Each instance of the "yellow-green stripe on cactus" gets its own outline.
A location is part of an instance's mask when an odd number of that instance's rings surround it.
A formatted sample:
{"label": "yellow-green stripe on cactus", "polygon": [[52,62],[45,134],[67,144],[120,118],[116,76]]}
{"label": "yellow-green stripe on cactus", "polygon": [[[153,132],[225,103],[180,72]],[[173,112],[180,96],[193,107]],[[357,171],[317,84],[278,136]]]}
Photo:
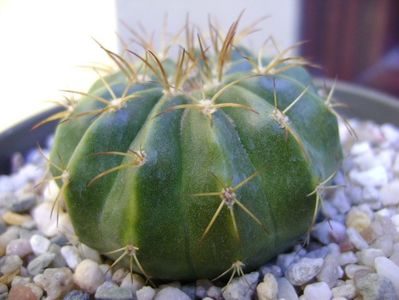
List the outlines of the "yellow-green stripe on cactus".
{"label": "yellow-green stripe on cactus", "polygon": [[88,92],[64,91],[72,96],[81,98],[78,102],[68,101],[66,110],[44,121],[60,119],[50,160],[53,176],[57,181],[75,230],[80,241],[149,278],[176,280],[227,277],[257,268],[294,243],[308,232],[315,219],[320,203],[320,192],[338,169],[342,158],[336,115],[329,97],[325,100],[319,96],[308,73],[302,66],[307,64],[303,58],[287,56],[288,51],[279,52],[275,57],[264,58],[234,44],[237,36],[241,38],[248,29],[238,34],[236,21],[223,39],[212,25],[209,42],[187,25],[185,48],[179,47],[175,59],[167,54],[169,47],[161,53],[148,46],[142,54],[127,50],[124,57],[102,47],[118,68],[113,74],[98,69],[99,79]]}

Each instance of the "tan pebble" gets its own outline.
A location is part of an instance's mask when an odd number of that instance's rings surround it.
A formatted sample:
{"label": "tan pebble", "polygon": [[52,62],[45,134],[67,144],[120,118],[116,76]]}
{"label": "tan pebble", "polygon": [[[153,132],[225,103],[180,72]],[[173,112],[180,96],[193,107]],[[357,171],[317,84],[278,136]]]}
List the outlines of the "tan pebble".
{"label": "tan pebble", "polygon": [[347,216],[346,221],[346,225],[347,227],[351,227],[355,229],[359,232],[361,232],[365,229],[370,226],[371,222],[371,220],[367,213],[364,212],[359,210],[350,210]]}
{"label": "tan pebble", "polygon": [[5,274],[0,277],[0,283],[6,284],[7,285],[11,283],[15,277],[16,276],[20,273],[20,268],[19,268],[13,272]]}
{"label": "tan pebble", "polygon": [[2,217],[5,223],[9,225],[16,225],[18,226],[23,224],[28,221],[30,221],[33,219],[28,215],[24,215],[11,212],[7,211]]}
{"label": "tan pebble", "polygon": [[369,244],[373,243],[375,241],[376,237],[375,233],[372,227],[370,226],[360,232],[361,235],[367,242]]}
{"label": "tan pebble", "polygon": [[10,291],[8,297],[9,300],[35,300],[39,299],[30,287],[18,284],[13,286]]}

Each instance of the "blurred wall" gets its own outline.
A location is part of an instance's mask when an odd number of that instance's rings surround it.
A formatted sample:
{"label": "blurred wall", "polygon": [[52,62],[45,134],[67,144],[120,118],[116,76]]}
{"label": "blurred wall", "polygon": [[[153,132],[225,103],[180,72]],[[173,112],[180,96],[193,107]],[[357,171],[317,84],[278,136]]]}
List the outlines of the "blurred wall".
{"label": "blurred wall", "polygon": [[188,12],[191,21],[202,28],[207,29],[208,15],[214,16],[222,28],[226,30],[242,11],[245,9],[241,22],[242,26],[248,25],[258,19],[265,16],[270,16],[258,26],[263,30],[254,34],[248,38],[248,43],[256,49],[261,45],[267,36],[272,35],[274,36],[279,46],[283,48],[290,46],[297,40],[299,32],[299,21],[300,1],[294,0],[281,0],[277,1],[271,0],[205,0],[195,1],[173,0],[164,1],[160,0],[117,0],[117,21],[118,31],[123,39],[129,40],[131,35],[123,24],[126,23],[130,28],[139,29],[138,23],[141,23],[148,32],[160,32],[163,26],[163,22],[166,14],[168,17],[168,32],[175,32],[181,28],[184,23]]}
{"label": "blurred wall", "polygon": [[106,57],[90,37],[95,37],[110,47],[116,47],[115,24],[115,10],[113,1],[80,0],[37,0],[33,1],[19,0],[0,0],[0,131],[49,106],[48,100],[61,100],[61,94],[59,89],[72,89],[85,90],[96,75],[91,71],[84,70],[78,66],[92,63],[98,61],[105,61]]}
{"label": "blurred wall", "polygon": [[37,0],[33,1],[19,0],[0,0],[0,84],[1,88],[0,99],[0,131],[49,106],[46,100],[62,100],[60,89],[86,90],[96,75],[92,70],[84,70],[77,66],[91,64],[95,62],[109,62],[109,60],[90,37],[94,37],[106,47],[116,51],[118,43],[117,34],[125,38],[130,38],[120,21],[123,20],[131,26],[136,27],[139,20],[148,31],[161,30],[165,13],[169,14],[169,31],[175,31],[182,26],[188,12],[193,21],[201,25],[206,25],[208,14],[215,15],[222,27],[227,29],[242,10],[246,9],[242,22],[243,25],[249,24],[259,17],[269,14],[270,18],[262,22],[261,26],[265,30],[250,38],[252,44],[258,46],[269,34],[273,34],[282,48],[290,45],[297,39],[299,0],[281,0],[277,1],[267,0],[207,0],[195,1],[173,0],[117,0],[113,1],[83,0]]}

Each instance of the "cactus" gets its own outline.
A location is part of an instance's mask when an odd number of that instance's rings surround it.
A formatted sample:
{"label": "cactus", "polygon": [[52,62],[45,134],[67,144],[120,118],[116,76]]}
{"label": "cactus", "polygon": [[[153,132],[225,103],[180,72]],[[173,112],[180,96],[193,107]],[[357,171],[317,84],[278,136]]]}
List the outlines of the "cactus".
{"label": "cactus", "polygon": [[60,119],[50,159],[52,173],[60,187],[60,198],[64,200],[76,233],[80,241],[149,278],[180,280],[234,276],[258,267],[292,245],[309,232],[321,203],[322,192],[339,167],[342,157],[338,134],[337,117],[330,95],[325,99],[321,98],[312,83],[312,78],[304,68],[308,63],[303,58],[287,56],[291,49],[280,51],[273,57],[264,57],[261,50],[257,56],[235,43],[252,30],[246,28],[238,33],[238,19],[222,40],[221,34],[211,22],[208,42],[187,24],[185,48],[180,47],[175,61],[168,54],[169,46],[159,53],[147,42],[143,56],[127,49],[124,57],[100,45],[118,69],[112,73],[105,73],[96,67],[99,78],[88,92],[65,90],[68,95],[81,97],[79,101],[68,100],[64,110],[41,123]]}

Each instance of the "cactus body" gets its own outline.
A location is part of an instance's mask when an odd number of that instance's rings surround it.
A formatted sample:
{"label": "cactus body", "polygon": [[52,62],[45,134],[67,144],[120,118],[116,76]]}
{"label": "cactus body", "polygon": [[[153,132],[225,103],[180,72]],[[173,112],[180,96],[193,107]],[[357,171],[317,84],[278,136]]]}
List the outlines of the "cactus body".
{"label": "cactus body", "polygon": [[[51,158],[53,165],[64,166],[65,175],[59,183],[77,236],[84,243],[115,259],[126,253],[122,262],[129,266],[130,258],[134,270],[153,278],[189,280],[200,278],[213,278],[225,272],[230,274],[241,266],[249,270],[258,267],[294,243],[309,230],[317,210],[319,196],[317,188],[336,171],[340,164],[341,156],[336,116],[316,91],[306,70],[298,65],[276,72],[257,72],[249,61],[236,53],[224,67],[220,81],[211,81],[202,87],[184,84],[174,89],[159,80],[163,78],[155,60],[146,62],[159,72],[147,73],[153,78],[147,82],[128,78],[124,69],[100,79],[79,102],[67,120],[58,126]],[[180,68],[177,62],[175,69],[170,68],[168,75],[174,77]],[[62,167],[52,167],[53,176],[61,175]],[[205,61],[197,60],[198,68]],[[262,61],[266,67],[271,59]]]}

